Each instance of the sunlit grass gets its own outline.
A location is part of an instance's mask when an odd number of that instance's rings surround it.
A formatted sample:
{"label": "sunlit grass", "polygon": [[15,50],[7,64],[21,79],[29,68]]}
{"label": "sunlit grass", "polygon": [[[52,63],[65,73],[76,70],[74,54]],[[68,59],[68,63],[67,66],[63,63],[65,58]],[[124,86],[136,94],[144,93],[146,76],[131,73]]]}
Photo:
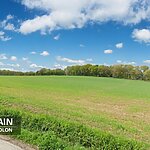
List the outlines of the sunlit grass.
{"label": "sunlit grass", "polygon": [[105,131],[117,136],[124,136],[122,137],[133,139],[147,143],[150,143],[150,134],[149,130],[150,118],[150,82],[138,81],[116,79],[89,77],[60,77],[54,76],[48,77],[0,77],[0,96],[1,104],[6,106],[10,106],[21,110],[39,113],[40,114],[47,114],[73,122],[77,122],[96,129]]}

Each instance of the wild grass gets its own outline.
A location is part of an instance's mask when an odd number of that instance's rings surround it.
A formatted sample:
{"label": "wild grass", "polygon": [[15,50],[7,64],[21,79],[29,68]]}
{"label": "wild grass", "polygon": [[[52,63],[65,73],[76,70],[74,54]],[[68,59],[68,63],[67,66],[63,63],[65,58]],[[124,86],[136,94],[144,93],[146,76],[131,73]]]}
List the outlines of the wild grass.
{"label": "wild grass", "polygon": [[102,150],[127,150],[125,149],[132,150],[145,150],[147,146],[146,144],[138,142],[134,140],[131,140],[125,139],[121,137],[116,137],[108,133],[89,128],[83,125],[76,123],[68,122],[64,120],[52,117],[45,115],[37,115],[29,113],[24,113],[20,111],[12,109],[6,109],[2,107],[0,109],[0,115],[5,115],[9,116],[10,115],[16,117],[22,117],[22,131],[21,135],[13,135],[13,137],[17,138],[33,145],[37,145],[39,149],[44,150],[49,150],[54,149],[52,150],[62,149],[60,150],[69,149],[81,149]]}

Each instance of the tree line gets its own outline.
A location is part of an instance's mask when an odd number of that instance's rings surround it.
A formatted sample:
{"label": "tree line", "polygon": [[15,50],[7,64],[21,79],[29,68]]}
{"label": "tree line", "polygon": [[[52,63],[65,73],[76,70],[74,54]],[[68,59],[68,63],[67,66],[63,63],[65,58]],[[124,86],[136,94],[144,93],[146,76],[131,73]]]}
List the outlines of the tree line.
{"label": "tree line", "polygon": [[28,76],[32,76],[49,75],[59,75],[78,76],[86,76],[105,77],[109,77],[126,79],[139,80],[150,80],[150,68],[147,66],[141,66],[123,65],[115,65],[111,66],[99,65],[95,65],[87,64],[82,66],[78,65],[74,66],[69,66],[65,69],[64,70],[60,69],[49,69],[43,68],[35,72],[21,72],[5,70],[0,70],[0,75],[9,75]]}
{"label": "tree line", "polygon": [[49,69],[43,68],[38,71],[34,72],[33,71],[27,72],[14,71],[6,70],[0,70],[0,75],[4,75],[17,76],[31,76],[46,75],[65,75],[65,71],[61,69],[55,69],[53,70]]}
{"label": "tree line", "polygon": [[124,79],[141,80],[150,80],[150,70],[148,66],[141,66],[123,65],[116,65],[110,66],[100,65],[96,65],[86,64],[88,65],[79,66],[75,66],[67,67],[65,70],[65,74],[68,75],[84,76],[88,76],[105,77],[121,78]]}

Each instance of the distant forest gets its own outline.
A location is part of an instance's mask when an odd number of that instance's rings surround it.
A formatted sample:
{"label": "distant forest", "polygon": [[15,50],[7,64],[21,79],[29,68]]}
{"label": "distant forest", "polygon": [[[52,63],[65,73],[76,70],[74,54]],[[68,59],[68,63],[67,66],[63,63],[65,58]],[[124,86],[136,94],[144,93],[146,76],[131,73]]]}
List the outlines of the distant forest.
{"label": "distant forest", "polygon": [[29,76],[54,75],[59,75],[78,76],[86,76],[105,77],[109,77],[126,79],[139,80],[150,80],[150,68],[147,66],[141,66],[123,65],[114,65],[112,66],[96,65],[87,64],[82,66],[78,65],[74,66],[69,66],[65,69],[64,70],[60,69],[53,69],[55,70],[43,68],[38,71],[34,72],[21,72],[5,70],[0,70],[0,75],[20,76]]}

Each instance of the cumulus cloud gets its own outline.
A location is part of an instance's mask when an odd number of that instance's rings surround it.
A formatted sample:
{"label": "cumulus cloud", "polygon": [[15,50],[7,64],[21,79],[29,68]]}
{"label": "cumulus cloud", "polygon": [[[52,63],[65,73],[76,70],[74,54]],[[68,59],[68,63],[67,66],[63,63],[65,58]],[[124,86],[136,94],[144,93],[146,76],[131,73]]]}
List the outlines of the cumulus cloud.
{"label": "cumulus cloud", "polygon": [[55,64],[53,68],[51,69],[60,69],[64,70],[67,66],[59,64]]}
{"label": "cumulus cloud", "polygon": [[22,58],[23,61],[27,61],[29,59],[25,57]]}
{"label": "cumulus cloud", "polygon": [[22,57],[22,59],[23,63],[27,64],[31,64],[32,62],[28,59],[30,58],[24,57]]}
{"label": "cumulus cloud", "polygon": [[41,68],[45,68],[46,67],[42,66],[36,64],[32,64],[31,63],[30,68],[35,69]]}
{"label": "cumulus cloud", "polygon": [[20,66],[19,64],[7,64],[7,66],[17,68],[21,67]]}
{"label": "cumulus cloud", "polygon": [[113,50],[107,49],[109,50],[104,50],[104,53],[107,54],[112,54],[113,52]]}
{"label": "cumulus cloud", "polygon": [[91,58],[85,60],[77,59],[72,59],[59,56],[56,57],[57,61],[59,61],[68,63],[81,65],[86,64],[93,61]]}
{"label": "cumulus cloud", "polygon": [[14,17],[14,16],[10,14],[8,15],[7,15],[6,19],[7,21],[13,19]]}
{"label": "cumulus cloud", "polygon": [[121,60],[117,60],[117,63],[122,63],[122,61]]}
{"label": "cumulus cloud", "polygon": [[144,29],[138,30],[140,29],[135,29],[132,34],[132,38],[136,39],[135,40],[135,41],[147,43],[150,43],[150,30],[148,29]]}
{"label": "cumulus cloud", "polygon": [[123,48],[123,43],[117,43],[116,46],[116,48],[120,49]]}
{"label": "cumulus cloud", "polygon": [[0,36],[3,36],[5,33],[2,31],[0,31]]}
{"label": "cumulus cloud", "polygon": [[17,61],[17,57],[15,56],[11,56],[10,59],[12,61]]}
{"label": "cumulus cloud", "polygon": [[117,63],[121,64],[130,65],[136,65],[136,62],[133,61],[129,62],[127,61],[117,60]]}
{"label": "cumulus cloud", "polygon": [[0,62],[0,66],[4,66],[4,63],[2,62]]}
{"label": "cumulus cloud", "polygon": [[60,61],[69,63],[80,64],[84,64],[85,62],[85,60],[76,60],[72,59],[59,56],[57,57],[57,61]]}
{"label": "cumulus cloud", "polygon": [[21,3],[30,9],[37,9],[42,10],[46,14],[41,16],[36,16],[35,18],[26,20],[21,24],[20,29],[19,29],[22,34],[28,34],[36,31],[40,31],[44,34],[47,30],[49,32],[55,30],[62,29],[66,29],[81,28],[86,24],[89,22],[99,23],[109,21],[113,21],[120,22],[126,24],[130,24],[130,23],[134,24],[138,23],[142,20],[146,19],[150,19],[150,1],[146,0],[91,0],[70,0],[60,0],[21,0]]}
{"label": "cumulus cloud", "polygon": [[0,69],[3,70],[14,70],[16,68],[20,68],[20,64],[5,64],[2,62],[0,62]]}
{"label": "cumulus cloud", "polygon": [[8,59],[6,55],[7,54],[0,54],[0,60],[4,60]]}
{"label": "cumulus cloud", "polygon": [[10,37],[0,36],[0,40],[5,42],[11,40],[13,38]]}
{"label": "cumulus cloud", "polygon": [[6,19],[0,22],[0,27],[5,27],[8,21],[14,18],[14,16],[13,16],[9,14],[9,15],[6,16]]}
{"label": "cumulus cloud", "polygon": [[12,39],[12,38],[5,35],[5,32],[1,31],[0,32],[0,40],[6,42],[4,41],[8,41]]}
{"label": "cumulus cloud", "polygon": [[86,46],[83,44],[78,45],[83,48],[84,47]]}
{"label": "cumulus cloud", "polygon": [[55,36],[54,35],[54,40],[59,40],[60,38],[60,34],[59,34]]}
{"label": "cumulus cloud", "polygon": [[10,23],[10,19],[11,20],[15,17],[11,15],[7,15],[6,19],[0,22],[0,27],[5,30],[13,31],[17,32],[17,28],[16,30],[14,24]]}
{"label": "cumulus cloud", "polygon": [[91,62],[94,60],[92,58],[88,58],[87,60],[86,58],[86,61]]}
{"label": "cumulus cloud", "polygon": [[35,51],[33,51],[31,52],[29,53],[33,55],[37,54]]}
{"label": "cumulus cloud", "polygon": [[144,60],[144,63],[149,64],[150,64],[150,60]]}
{"label": "cumulus cloud", "polygon": [[124,64],[132,65],[136,65],[136,62],[132,61],[133,62],[127,62]]}
{"label": "cumulus cloud", "polygon": [[15,29],[14,24],[8,23],[4,28],[5,30],[14,31],[15,31]]}
{"label": "cumulus cloud", "polygon": [[39,55],[44,56],[48,56],[49,54],[49,52],[48,51],[44,51]]}

